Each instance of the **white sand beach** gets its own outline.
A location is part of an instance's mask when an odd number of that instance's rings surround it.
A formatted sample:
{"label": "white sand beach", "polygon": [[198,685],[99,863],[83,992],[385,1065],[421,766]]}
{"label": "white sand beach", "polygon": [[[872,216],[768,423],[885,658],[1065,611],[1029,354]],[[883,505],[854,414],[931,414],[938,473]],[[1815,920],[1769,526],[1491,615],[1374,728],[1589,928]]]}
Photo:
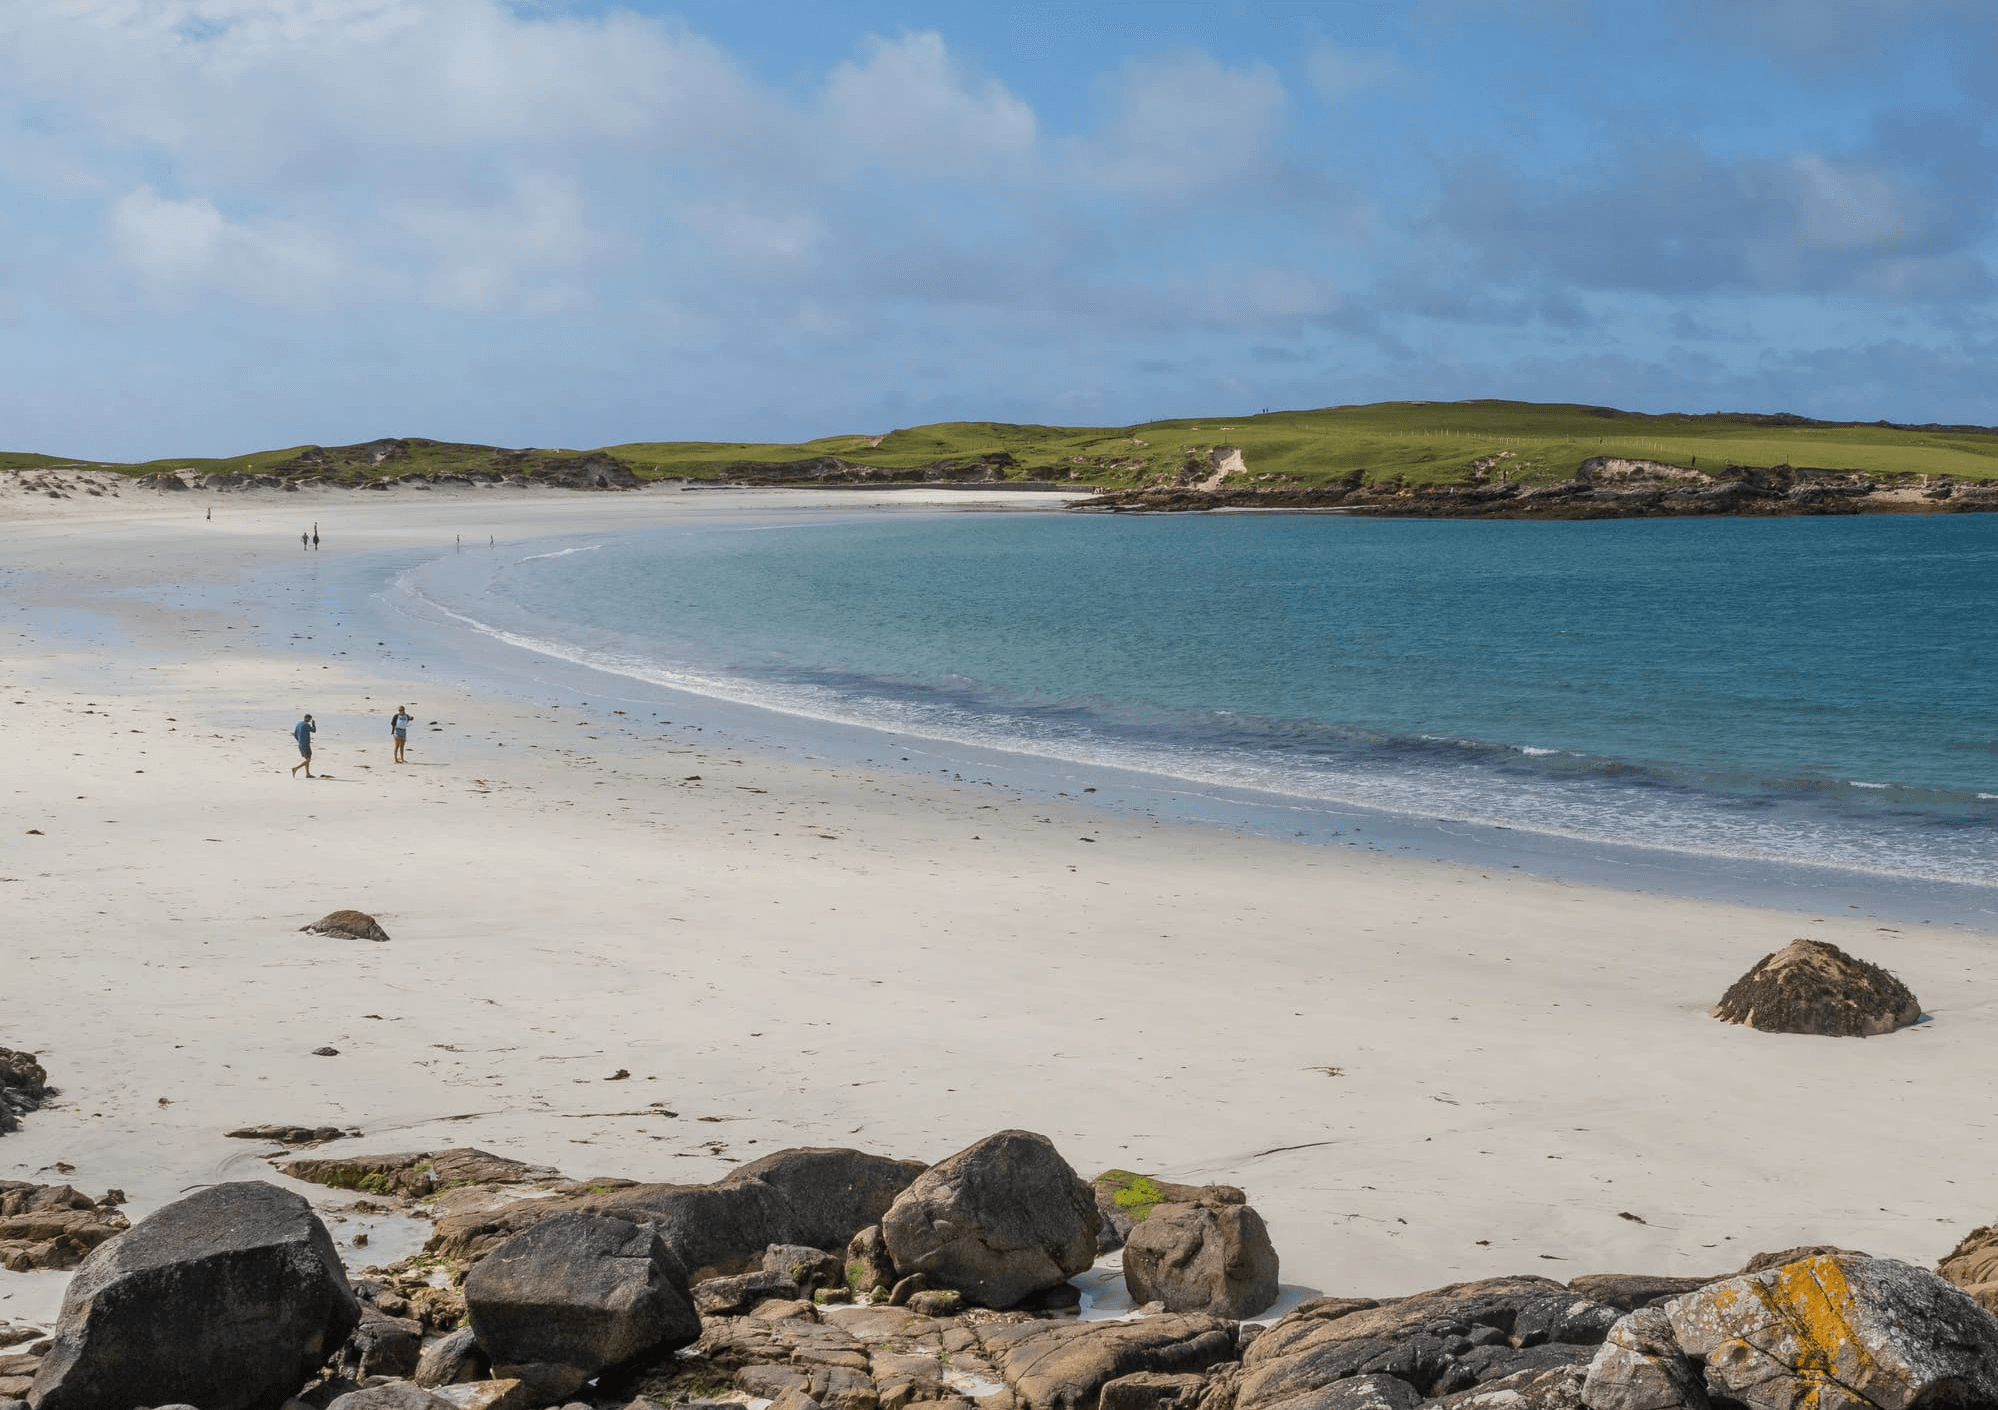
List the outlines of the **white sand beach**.
{"label": "white sand beach", "polygon": [[[991,786],[746,749],[689,710],[664,724],[587,695],[555,709],[470,690],[413,662],[265,653],[235,614],[134,589],[212,583],[298,557],[301,522],[319,521],[325,558],[389,548],[477,543],[822,501],[854,510],[868,495],[480,492],[152,495],[128,488],[117,498],[0,497],[0,1045],[39,1052],[61,1097],[0,1140],[0,1177],[125,1189],[134,1218],[205,1182],[270,1176],[262,1145],[223,1133],[262,1122],[357,1125],[366,1134],[326,1152],[473,1146],[586,1175],[697,1182],[787,1145],[840,1145],[934,1161],[1001,1127],[1045,1132],[1086,1178],[1109,1166],[1241,1186],[1271,1225],[1287,1285],[1379,1296],[1495,1273],[1724,1272],[1761,1250],[1822,1241],[1928,1264],[1997,1212],[1998,1131],[1984,1076],[1998,1032],[1995,937],[1954,928],[1683,901],[1124,817]],[[1705,1011],[1754,960],[1798,936],[1827,939],[1895,970],[1920,995],[1931,1022],[1865,1041],[1771,1036],[1717,1023]],[[0,1273],[0,1319],[51,1316],[65,1275]],[[375,914],[394,939],[377,944],[300,934],[299,926],[343,906]],[[320,717],[314,781],[294,776],[289,727],[303,709]],[[406,767],[393,766],[384,720],[404,700],[417,718]],[[298,1185],[330,1208],[352,1198]]]}

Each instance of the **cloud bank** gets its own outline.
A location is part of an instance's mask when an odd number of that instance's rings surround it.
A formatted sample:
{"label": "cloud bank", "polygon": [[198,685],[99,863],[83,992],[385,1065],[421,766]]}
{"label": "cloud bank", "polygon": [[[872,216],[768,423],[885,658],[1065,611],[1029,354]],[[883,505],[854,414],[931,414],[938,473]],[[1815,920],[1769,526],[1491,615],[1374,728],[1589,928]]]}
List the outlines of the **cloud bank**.
{"label": "cloud bank", "polygon": [[[1135,33],[1084,75],[924,24],[852,36],[800,69],[667,13],[456,0],[55,0],[0,10],[0,326],[24,357],[0,403],[6,443],[124,456],[402,431],[563,444],[634,437],[791,436],[949,415],[1073,421],[1401,396],[1504,394],[1691,406],[1765,404],[1843,414],[1998,418],[1994,395],[1942,370],[1971,363],[1992,304],[1993,151],[1980,105],[1949,100],[1950,74],[1993,30],[1971,7],[1932,10],[1948,44],[1864,0],[1839,0],[1847,31],[1784,49],[1788,0],[1751,3],[1729,62],[1764,86],[1716,99],[1666,56],[1640,96],[1604,77],[1551,96],[1539,78],[1560,57],[1621,40],[1591,5],[1540,6],[1530,22],[1469,3],[1282,12],[1240,53]],[[1870,54],[1939,65],[1924,98],[1891,84],[1854,110]],[[1715,14],[1693,5],[1674,42],[1711,41]]]}

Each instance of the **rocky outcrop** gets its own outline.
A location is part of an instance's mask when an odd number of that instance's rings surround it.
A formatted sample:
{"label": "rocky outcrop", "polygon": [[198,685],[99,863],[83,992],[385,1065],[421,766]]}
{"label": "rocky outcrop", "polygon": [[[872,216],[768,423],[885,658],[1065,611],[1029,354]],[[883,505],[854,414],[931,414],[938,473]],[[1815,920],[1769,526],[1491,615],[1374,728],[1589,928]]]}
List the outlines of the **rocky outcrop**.
{"label": "rocky outcrop", "polygon": [[1234,1327],[1222,1320],[1201,1315],[1161,1315],[1126,1323],[1030,1322],[983,1331],[980,1338],[987,1357],[997,1366],[1025,1410],[1085,1410],[1095,1403],[1104,1384],[1137,1372],[1187,1373],[1200,1371],[1237,1357]]}
{"label": "rocky outcrop", "polygon": [[1201,1312],[1233,1319],[1249,1318],[1267,1309],[1277,1299],[1279,1260],[1263,1219],[1243,1201],[1240,1191],[1229,1189],[1226,1197],[1207,1198],[1195,1203],[1169,1203],[1152,1206],[1144,1220],[1133,1226],[1124,1245],[1123,1272],[1132,1300],[1139,1305],[1159,1301],[1168,1312]]}
{"label": "rocky outcrop", "polygon": [[47,1074],[33,1053],[0,1048],[0,1135],[19,1129],[19,1117],[37,1110],[53,1091],[48,1085]]}
{"label": "rocky outcrop", "polygon": [[342,909],[333,912],[307,925],[300,927],[302,932],[387,943],[391,939],[374,918],[358,910]]}
{"label": "rocky outcrop", "polygon": [[1726,1280],[1629,1315],[1612,1334],[1591,1367],[1582,1398],[1592,1410],[1660,1410],[1725,1401],[1758,1410],[1845,1406],[1899,1410],[1916,1406],[1980,1406],[1998,1403],[1998,1321],[1960,1290],[1933,1274],[1893,1260],[1822,1254],[1787,1266]]}
{"label": "rocky outcrop", "polygon": [[1712,1012],[1714,1017],[1771,1032],[1844,1037],[1863,1037],[1880,1035],[1919,1021],[1922,1008],[1913,993],[1885,969],[1852,956],[1828,942],[1800,939],[1765,957],[1729,988]]}
{"label": "rocky outcrop", "polygon": [[1939,1263],[1936,1270],[1941,1277],[1962,1289],[1989,1312],[1998,1313],[1998,1225],[1978,1227],[1963,1238]]}
{"label": "rocky outcrop", "polygon": [[1570,478],[1545,484],[1489,479],[1501,458],[1493,455],[1470,462],[1458,483],[1408,485],[1395,478],[1366,483],[1358,472],[1339,484],[1200,485],[1180,483],[1103,490],[1070,508],[1098,512],[1191,512],[1239,508],[1328,510],[1399,517],[1581,519],[1935,512],[1987,512],[1998,510],[1998,494],[1984,487],[1961,487],[1916,497],[1904,486],[1879,484],[1863,472],[1806,467],[1729,465],[1712,473],[1647,461],[1598,456],[1582,464]]}
{"label": "rocky outcrop", "polygon": [[118,1207],[126,1201],[122,1191],[112,1190],[95,1200],[66,1185],[38,1185],[26,1182],[0,1181],[0,1267],[12,1272],[63,1271],[76,1268],[91,1251],[131,1226]]}
{"label": "rocky outcrop", "polygon": [[925,1168],[918,1162],[893,1160],[850,1150],[805,1148],[779,1152],[743,1166],[713,1185],[633,1184],[439,1216],[426,1250],[463,1263],[475,1261],[501,1242],[551,1216],[570,1212],[602,1213],[656,1225],[667,1246],[695,1281],[756,1268],[771,1244],[793,1244],[822,1249],[841,1249],[859,1229],[879,1222],[897,1196]]}
{"label": "rocky outcrop", "polygon": [[1541,1277],[1509,1277],[1448,1286],[1393,1302],[1327,1298],[1305,1305],[1254,1340],[1244,1353],[1238,1405],[1244,1410],[1284,1405],[1290,1410],[1302,1410],[1303,1399],[1350,1377],[1379,1374],[1405,1381],[1424,1397],[1446,1396],[1498,1378],[1584,1367],[1619,1316],[1616,1310]]}
{"label": "rocky outcrop", "polygon": [[1046,1137],[1023,1131],[1004,1131],[984,1139],[923,1172],[896,1200],[881,1221],[883,1235],[898,1276],[924,1274],[930,1286],[957,1290],[973,1305],[1006,1309],[1087,1269],[1096,1258],[1099,1217],[1093,1190],[1079,1178]]}
{"label": "rocky outcrop", "polygon": [[303,1199],[265,1182],[216,1185],[162,1208],[89,1254],[68,1285],[51,1349],[37,1371],[30,1399],[38,1410],[101,1410],[105,1407],[191,1402],[210,1410],[242,1410],[275,1405],[300,1388],[358,1324],[360,1311],[328,1232]]}
{"label": "rocky outcrop", "polygon": [[602,1372],[652,1349],[689,1344],[699,1336],[700,1321],[690,1297],[684,1271],[652,1228],[601,1215],[569,1213],[545,1221],[494,1249],[465,1279],[465,1298],[472,1329],[497,1378],[521,1379],[542,1404],[571,1394]]}

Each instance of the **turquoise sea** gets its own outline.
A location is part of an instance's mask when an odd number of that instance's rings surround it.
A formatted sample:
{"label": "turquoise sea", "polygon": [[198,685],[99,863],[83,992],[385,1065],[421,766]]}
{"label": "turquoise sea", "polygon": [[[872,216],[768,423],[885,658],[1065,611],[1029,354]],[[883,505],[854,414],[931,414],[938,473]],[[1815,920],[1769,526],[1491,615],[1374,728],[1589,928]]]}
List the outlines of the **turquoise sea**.
{"label": "turquoise sea", "polygon": [[1229,788],[1603,842],[1991,886],[1998,875],[1998,515],[1569,523],[1472,523],[1281,515],[1107,517],[1047,514],[821,514],[645,531],[447,557],[404,574],[397,590],[489,640],[634,678],[803,716]]}

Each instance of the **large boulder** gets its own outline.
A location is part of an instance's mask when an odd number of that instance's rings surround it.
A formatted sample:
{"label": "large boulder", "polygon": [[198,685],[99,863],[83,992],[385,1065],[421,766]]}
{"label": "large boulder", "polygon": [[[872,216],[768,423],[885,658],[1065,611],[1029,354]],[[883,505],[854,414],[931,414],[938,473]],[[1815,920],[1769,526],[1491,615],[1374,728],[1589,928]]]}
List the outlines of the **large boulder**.
{"label": "large boulder", "polygon": [[1081,1180],[1046,1137],[1023,1131],[1003,1131],[982,1140],[924,1172],[895,1201],[880,1224],[898,1275],[926,1274],[930,1286],[957,1290],[970,1303],[993,1308],[1008,1308],[1089,1268],[1095,1259],[1100,1218],[1092,1188]]}
{"label": "large boulder", "polygon": [[1934,1274],[1894,1260],[1822,1254],[1787,1266],[1719,1282],[1661,1305],[1677,1349],[1705,1367],[1706,1393],[1759,1410],[1790,1410],[1799,1406],[1878,1406],[1881,1410],[1998,1404],[1998,1321],[1960,1290]]}
{"label": "large boulder", "polygon": [[545,1199],[523,1200],[500,1207],[439,1216],[425,1249],[463,1262],[474,1262],[503,1241],[549,1217],[572,1212],[598,1213],[656,1225],[663,1240],[694,1281],[756,1269],[771,1244],[794,1244],[826,1249],[843,1248],[858,1230],[879,1222],[899,1193],[925,1169],[920,1162],[895,1160],[850,1150],[804,1148],[778,1152],[745,1165],[712,1185],[641,1184]]}
{"label": "large boulder", "polygon": [[1828,942],[1800,939],[1765,957],[1729,988],[1712,1012],[1714,1017],[1772,1032],[1849,1037],[1877,1036],[1918,1022],[1922,1006],[1910,990],[1886,970],[1848,954]]}
{"label": "large boulder", "polygon": [[1712,1403],[1771,1410],[1987,1406],[1998,1402],[1998,1322],[1963,1293],[1935,1275],[1898,1262],[1852,1254],[1821,1254],[1788,1265],[1725,1280],[1628,1315],[1617,1324],[1590,1367],[1582,1397],[1591,1410],[1704,1410]]}
{"label": "large boulder", "polygon": [[651,1350],[689,1344],[699,1336],[700,1327],[683,1270],[652,1228],[605,1216],[573,1212],[550,1219],[497,1247],[471,1271],[464,1286],[468,1315],[478,1344],[491,1360],[495,1377],[521,1379],[544,1403],[569,1396],[601,1372]]}
{"label": "large boulder", "polygon": [[66,1289],[55,1339],[37,1374],[29,1401],[40,1410],[102,1410],[106,1407],[192,1402],[208,1410],[248,1410],[277,1405],[302,1386],[357,1325],[361,1313],[328,1232],[303,1198],[262,1181],[214,1185],[155,1212],[87,1256]]}
{"label": "large boulder", "polygon": [[1233,1191],[1233,1200],[1213,1199],[1194,1204],[1171,1203],[1153,1206],[1143,1221],[1132,1224],[1124,1245],[1123,1272],[1132,1300],[1139,1304],[1160,1301],[1168,1312],[1202,1312],[1237,1320],[1257,1315],[1277,1299],[1279,1260],[1262,1218]]}

